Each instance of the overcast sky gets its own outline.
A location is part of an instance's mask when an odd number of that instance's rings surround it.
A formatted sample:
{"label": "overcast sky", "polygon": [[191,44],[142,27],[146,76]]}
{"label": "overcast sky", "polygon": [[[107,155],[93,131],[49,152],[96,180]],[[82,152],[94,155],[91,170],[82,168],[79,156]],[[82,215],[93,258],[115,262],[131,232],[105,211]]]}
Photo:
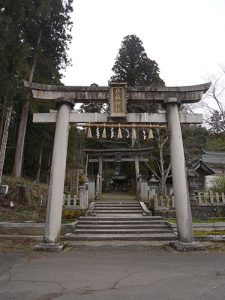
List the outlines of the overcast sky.
{"label": "overcast sky", "polygon": [[217,74],[221,71],[220,66],[225,66],[225,0],[107,0],[74,0],[74,12],[72,16],[74,24],[72,33],[73,39],[69,52],[73,65],[67,68],[63,82],[67,85],[88,85],[95,83],[106,86],[112,74],[111,70],[119,50],[123,37],[130,34],[136,34],[141,40],[149,58],[154,60],[158,63],[161,77],[168,86],[188,85],[197,84],[209,81],[211,76]]}

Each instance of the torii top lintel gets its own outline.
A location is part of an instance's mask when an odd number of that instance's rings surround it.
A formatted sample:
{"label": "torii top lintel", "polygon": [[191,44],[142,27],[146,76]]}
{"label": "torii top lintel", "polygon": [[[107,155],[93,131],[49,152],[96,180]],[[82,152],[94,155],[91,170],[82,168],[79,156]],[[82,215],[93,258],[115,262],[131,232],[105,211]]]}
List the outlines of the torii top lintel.
{"label": "torii top lintel", "polygon": [[[34,98],[42,100],[56,100],[62,98],[73,99],[74,103],[83,103],[92,102],[107,103],[109,100],[109,86],[99,86],[95,85],[87,86],[72,86],[52,85],[48,85],[35,83],[31,83],[27,81],[24,81],[24,86],[31,89]],[[132,103],[139,102],[155,102],[162,103],[169,98],[175,97],[179,102],[184,103],[194,103],[200,101],[203,95],[210,87],[211,83],[204,83],[204,84],[188,86],[170,87],[133,87],[127,86],[127,100]]]}

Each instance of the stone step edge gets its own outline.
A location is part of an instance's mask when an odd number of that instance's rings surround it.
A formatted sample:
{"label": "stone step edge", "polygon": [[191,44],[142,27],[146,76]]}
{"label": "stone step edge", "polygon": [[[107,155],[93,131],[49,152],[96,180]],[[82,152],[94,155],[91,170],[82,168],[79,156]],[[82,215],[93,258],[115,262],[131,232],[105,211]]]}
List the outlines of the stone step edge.
{"label": "stone step edge", "polygon": [[120,207],[122,206],[127,207],[131,206],[129,207],[136,207],[140,206],[140,202],[136,202],[138,203],[111,203],[109,204],[105,203],[107,204],[99,203],[95,203],[95,206],[98,207],[111,207],[113,206]]}
{"label": "stone step edge", "polygon": [[118,221],[125,222],[132,222],[130,221],[137,222],[147,222],[151,223],[155,222],[159,223],[164,222],[163,220],[159,219],[152,220],[147,218],[147,217],[141,215],[141,217],[121,217],[112,217],[108,216],[106,217],[102,217],[98,215],[99,216],[93,217],[91,217],[83,219],[79,218],[78,221],[79,222],[84,222],[82,221],[89,222],[120,222]]}
{"label": "stone step edge", "polygon": [[93,212],[96,213],[121,213],[128,214],[132,213],[131,214],[143,212],[142,208],[136,208],[132,210],[124,209],[121,210],[117,209],[109,210],[111,209],[94,209]]}
{"label": "stone step edge", "polygon": [[107,201],[109,202],[105,201],[106,202],[102,201],[103,202],[99,201],[95,201],[95,204],[105,204],[103,205],[111,204],[109,205],[114,204],[123,204],[127,205],[132,204],[139,204],[139,201],[135,200],[133,201]]}
{"label": "stone step edge", "polygon": [[139,235],[132,234],[134,235],[82,235],[77,235],[73,234],[64,236],[63,240],[78,240],[76,241],[83,240],[101,241],[118,240],[122,241],[131,240],[141,241],[148,240],[156,241],[167,240],[173,240],[173,241],[177,240],[177,236],[176,236],[172,234],[167,234],[163,233],[165,234],[152,235],[154,234],[145,235],[137,234]]}
{"label": "stone step edge", "polygon": [[170,233],[172,232],[168,229],[139,229],[135,230],[131,229],[110,230],[106,229],[97,229],[89,230],[79,229],[75,229],[73,233],[76,234],[113,234],[117,235],[122,234],[153,234],[166,233]]}
{"label": "stone step edge", "polygon": [[[149,220],[156,221],[161,220],[159,221],[163,221],[165,220],[161,217],[148,216],[144,216],[139,214],[136,216],[128,217],[129,218],[131,218],[133,220]],[[95,220],[99,217],[95,216],[96,217],[90,216],[82,216],[77,220],[91,220],[91,219]],[[104,220],[109,220],[113,218],[114,217],[108,217],[108,215],[105,217],[101,216],[100,218]],[[122,217],[120,216],[119,215],[119,219],[126,220],[127,216]],[[115,219],[117,218],[116,216]]]}
{"label": "stone step edge", "polygon": [[129,207],[131,206],[127,207],[123,206],[124,207],[119,207],[115,206],[107,207],[106,206],[102,207],[95,206],[94,210],[133,210],[142,209],[142,207],[141,206]]}
{"label": "stone step edge", "polygon": [[76,228],[85,229],[122,229],[134,229],[132,228],[142,229],[149,228],[149,229],[153,228],[156,229],[163,228],[167,228],[169,227],[163,224],[131,224],[114,224],[110,225],[104,224],[93,224],[89,225],[83,224],[78,224],[77,223]]}

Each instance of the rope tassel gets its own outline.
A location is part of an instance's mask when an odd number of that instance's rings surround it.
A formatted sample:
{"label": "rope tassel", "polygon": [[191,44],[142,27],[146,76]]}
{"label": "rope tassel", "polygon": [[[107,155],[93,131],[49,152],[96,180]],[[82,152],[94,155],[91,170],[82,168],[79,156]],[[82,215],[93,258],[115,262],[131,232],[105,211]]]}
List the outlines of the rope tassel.
{"label": "rope tassel", "polygon": [[153,139],[154,138],[152,129],[150,127],[148,135],[148,139]]}
{"label": "rope tassel", "polygon": [[120,126],[120,123],[119,125],[118,133],[117,137],[118,139],[122,139],[122,134]]}
{"label": "rope tassel", "polygon": [[136,140],[137,139],[136,130],[135,128],[132,128],[132,140]]}
{"label": "rope tassel", "polygon": [[105,125],[102,133],[102,138],[105,139],[107,138]]}
{"label": "rope tassel", "polygon": [[88,128],[87,138],[92,138],[92,134],[90,126]]}

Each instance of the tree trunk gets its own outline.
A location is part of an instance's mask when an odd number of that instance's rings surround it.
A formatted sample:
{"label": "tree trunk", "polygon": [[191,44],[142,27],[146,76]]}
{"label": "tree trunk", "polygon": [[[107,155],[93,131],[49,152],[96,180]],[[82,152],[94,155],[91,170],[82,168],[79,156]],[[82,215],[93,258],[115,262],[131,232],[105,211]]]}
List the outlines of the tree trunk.
{"label": "tree trunk", "polygon": [[1,183],[3,170],[5,158],[6,149],[8,137],[9,127],[11,118],[12,110],[12,105],[8,110],[7,115],[5,120],[5,124],[3,134],[1,143],[0,156],[0,185]]}
{"label": "tree trunk", "polygon": [[21,177],[22,167],[23,158],[24,146],[25,136],[27,124],[29,109],[29,101],[26,101],[23,106],[22,111],[21,119],[19,127],[19,131],[18,136],[16,149],[15,160],[14,166],[13,175],[15,178]]}
{"label": "tree trunk", "polygon": [[[22,170],[22,166],[24,150],[25,137],[29,110],[29,100],[27,99],[23,105],[21,118],[19,128],[18,138],[17,141],[15,159],[14,165],[13,176],[16,178],[21,177]],[[32,82],[37,62],[38,54],[38,50],[41,40],[42,32],[40,31],[37,43],[36,52],[32,66],[29,75],[29,82]]]}
{"label": "tree trunk", "polygon": [[42,157],[43,147],[41,143],[41,145],[40,152],[38,166],[37,174],[36,179],[37,182],[40,182],[40,175],[41,171]]}
{"label": "tree trunk", "polygon": [[2,109],[0,123],[0,141],[2,140],[4,127],[4,123],[6,112],[6,105],[7,101],[4,97],[4,102],[2,106]]}
{"label": "tree trunk", "polygon": [[165,192],[165,174],[164,165],[163,150],[163,145],[160,140],[159,146],[160,162],[160,176],[161,174],[160,183],[160,192],[164,194]]}
{"label": "tree trunk", "polygon": [[160,192],[164,194],[166,194],[166,182],[168,175],[168,169],[165,169],[164,152],[164,148],[166,143],[168,139],[168,135],[162,135],[158,129],[156,130],[157,134],[157,140],[159,152],[159,163],[160,181]]}

